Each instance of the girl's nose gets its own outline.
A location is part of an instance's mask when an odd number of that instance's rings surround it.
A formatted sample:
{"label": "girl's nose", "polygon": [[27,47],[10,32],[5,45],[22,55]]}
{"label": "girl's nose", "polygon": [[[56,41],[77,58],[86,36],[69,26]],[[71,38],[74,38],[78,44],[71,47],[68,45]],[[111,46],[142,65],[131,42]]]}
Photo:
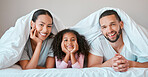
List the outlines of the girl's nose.
{"label": "girl's nose", "polygon": [[68,44],[71,44],[73,42],[69,41],[68,40]]}

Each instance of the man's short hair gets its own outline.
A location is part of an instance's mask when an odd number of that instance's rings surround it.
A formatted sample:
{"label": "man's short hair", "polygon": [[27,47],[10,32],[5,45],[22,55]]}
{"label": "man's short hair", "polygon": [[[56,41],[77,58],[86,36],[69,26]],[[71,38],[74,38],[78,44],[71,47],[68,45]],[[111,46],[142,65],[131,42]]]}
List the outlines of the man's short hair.
{"label": "man's short hair", "polygon": [[116,11],[112,10],[107,10],[101,14],[99,18],[99,20],[103,17],[110,15],[115,15],[116,19],[119,21],[121,21],[121,19],[119,15],[118,15]]}

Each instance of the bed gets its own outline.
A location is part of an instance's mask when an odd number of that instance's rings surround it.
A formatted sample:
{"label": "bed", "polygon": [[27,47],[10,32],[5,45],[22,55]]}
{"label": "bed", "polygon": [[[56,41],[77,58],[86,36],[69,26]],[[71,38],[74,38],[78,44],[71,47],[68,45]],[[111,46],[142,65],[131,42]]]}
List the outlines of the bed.
{"label": "bed", "polygon": [[76,69],[69,68],[67,69],[58,69],[54,68],[50,69],[36,69],[22,70],[20,66],[18,65],[14,65],[10,67],[5,69],[1,69],[0,72],[0,77],[148,77],[148,68],[131,68],[126,72],[115,72],[112,68],[108,67],[99,68],[97,67],[90,68]]}
{"label": "bed", "polygon": [[[1,42],[0,60],[0,77],[148,77],[148,68],[131,68],[126,72],[115,72],[112,68],[108,67],[104,67],[100,68],[96,67],[91,68],[75,69],[70,68],[66,69],[58,69],[54,68],[50,69],[38,69],[22,70],[20,66],[16,65],[13,65],[15,63],[20,59],[22,51],[24,48],[24,46],[29,36],[30,28],[31,27],[27,25],[31,23],[30,22],[32,17],[33,12],[30,13],[24,17],[24,15],[22,18],[18,19],[14,28],[10,28],[5,34],[6,35],[2,37],[0,42]],[[96,17],[95,16],[98,16],[98,15],[90,15],[90,19],[87,20],[90,22],[86,23],[85,23],[82,21],[84,23],[84,27],[83,24],[79,23],[76,27],[78,26],[79,30],[83,31],[82,30],[79,26],[80,25],[82,26],[84,31],[87,31],[85,28],[90,28],[90,26],[94,26],[94,21],[91,16],[94,16],[94,17],[95,19]],[[142,51],[147,51],[145,52],[143,53],[146,57],[148,53],[147,50],[147,40],[146,42],[139,41],[139,40],[139,36],[137,40],[136,39],[134,43],[136,43],[138,48],[138,45],[142,46]],[[129,19],[128,15],[127,15],[123,12],[122,14],[121,12],[121,17],[122,15],[125,21],[128,19],[129,20],[127,23],[137,26],[137,25],[134,21]],[[94,33],[90,33],[89,29],[87,33],[84,32],[84,34],[91,34],[92,35]],[[125,30],[129,29],[129,26],[127,26]],[[99,14],[96,12],[92,14]],[[10,66],[12,67],[7,68],[4,67],[7,67]],[[97,30],[99,29],[97,28],[93,28]],[[17,33],[18,36],[14,36],[17,35],[14,33]],[[137,41],[138,40],[140,43],[138,43],[137,44]],[[132,29],[128,31],[131,32],[129,31],[133,31]],[[103,9],[107,9],[109,8],[105,8]],[[118,8],[119,12],[120,14],[120,11]],[[96,22],[98,22],[97,18]],[[61,29],[60,26],[58,28]],[[134,36],[133,34],[131,37]],[[4,68],[6,69],[1,69],[2,68]],[[136,36],[138,36],[137,33]],[[146,40],[148,39],[146,38],[145,38]],[[90,25],[87,24],[89,23]],[[60,25],[60,23],[58,24]],[[146,31],[145,33],[147,33]],[[142,35],[144,35],[143,33]],[[96,35],[95,37],[97,37]],[[144,44],[145,42],[146,44]],[[16,47],[15,45],[16,43]],[[141,53],[140,51],[139,53]],[[12,64],[13,66],[11,66]],[[25,25],[22,25],[23,24]],[[19,26],[20,25],[22,26]]]}

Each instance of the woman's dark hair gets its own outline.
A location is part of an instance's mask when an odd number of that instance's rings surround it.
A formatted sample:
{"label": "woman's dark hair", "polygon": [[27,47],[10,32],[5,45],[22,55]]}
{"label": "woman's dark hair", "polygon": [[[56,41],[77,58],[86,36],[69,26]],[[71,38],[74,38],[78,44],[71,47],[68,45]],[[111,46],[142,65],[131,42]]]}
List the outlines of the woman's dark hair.
{"label": "woman's dark hair", "polygon": [[79,50],[77,52],[79,57],[80,54],[84,55],[85,59],[84,60],[84,67],[88,66],[87,65],[87,59],[90,48],[86,40],[85,41],[85,37],[81,35],[77,32],[73,30],[67,29],[65,29],[61,31],[56,34],[53,41],[51,45],[51,47],[54,53],[54,56],[58,56],[57,57],[58,60],[62,60],[65,56],[66,54],[62,51],[61,44],[63,37],[64,34],[67,33],[72,33],[76,35],[78,46],[79,44]]}
{"label": "woman's dark hair", "polygon": [[39,15],[49,15],[51,17],[52,21],[53,24],[53,18],[50,12],[46,10],[42,9],[38,9],[40,10],[35,11],[33,15],[32,20],[33,22],[37,22],[36,21]]}

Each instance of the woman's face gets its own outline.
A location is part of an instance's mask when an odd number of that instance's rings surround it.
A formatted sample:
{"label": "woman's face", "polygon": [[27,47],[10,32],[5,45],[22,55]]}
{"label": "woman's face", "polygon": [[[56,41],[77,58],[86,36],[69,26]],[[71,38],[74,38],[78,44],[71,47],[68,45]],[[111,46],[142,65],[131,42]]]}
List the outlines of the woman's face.
{"label": "woman's face", "polygon": [[39,15],[36,21],[34,23],[32,20],[31,25],[31,26],[35,28],[37,30],[37,34],[36,35],[39,39],[44,40],[50,35],[52,28],[52,20],[50,16],[48,15]]}
{"label": "woman's face", "polygon": [[62,43],[63,41],[64,43],[64,45],[67,50],[71,51],[75,48],[74,47],[75,40],[77,43],[77,40],[76,35],[70,32],[66,33],[63,35]]}

